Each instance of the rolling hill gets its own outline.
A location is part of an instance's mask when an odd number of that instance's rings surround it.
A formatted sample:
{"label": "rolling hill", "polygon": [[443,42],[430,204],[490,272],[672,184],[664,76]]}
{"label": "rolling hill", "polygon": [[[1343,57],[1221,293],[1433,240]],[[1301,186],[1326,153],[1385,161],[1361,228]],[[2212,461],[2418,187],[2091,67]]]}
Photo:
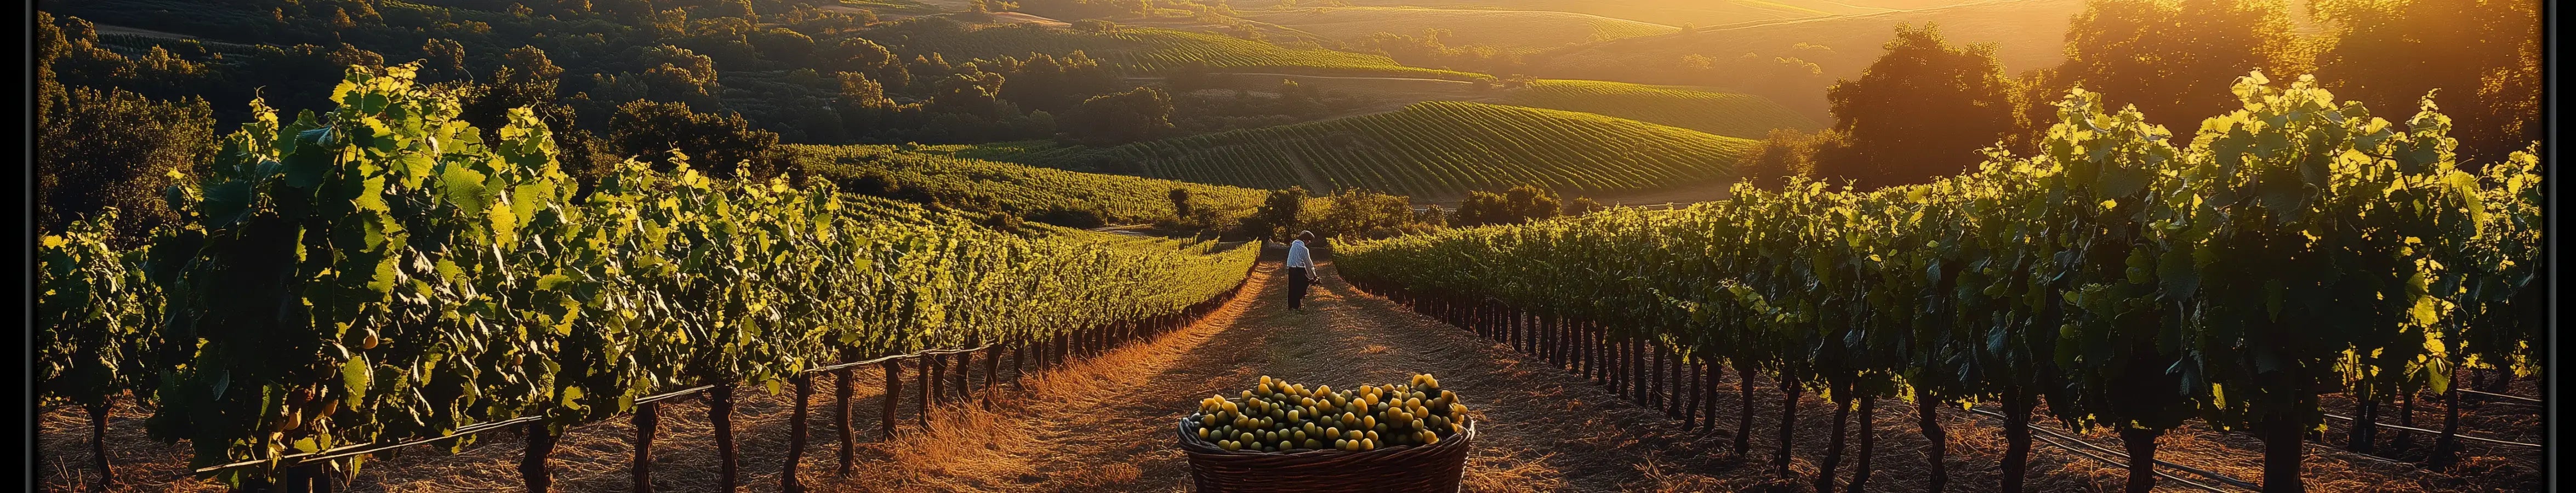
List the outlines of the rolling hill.
{"label": "rolling hill", "polygon": [[1519,184],[1537,184],[1565,193],[1593,194],[1658,189],[1717,180],[1728,176],[1737,160],[1759,146],[1757,141],[1587,113],[1467,102],[1435,101],[1414,104],[1398,111],[1313,122],[1152,141],[1107,148],[1069,148],[1025,154],[1010,159],[1043,166],[1122,173],[1195,182],[1262,188],[1302,186],[1319,193],[1350,187],[1412,195],[1429,201],[1458,196],[1472,190],[1497,190]]}
{"label": "rolling hill", "polygon": [[1590,113],[1682,128],[1723,136],[1762,139],[1771,129],[1784,128],[1814,130],[1824,126],[1817,121],[1763,97],[1690,87],[1645,85],[1585,80],[1541,80],[1501,98],[1501,104]]}
{"label": "rolling hill", "polygon": [[1885,8],[1826,0],[1638,0],[1616,1],[1586,0],[1347,0],[1348,5],[1386,7],[1431,7],[1436,8],[1568,12],[1674,26],[1686,24],[1708,26],[1750,21],[1790,19],[1875,12],[1889,10]]}
{"label": "rolling hill", "polygon": [[[2010,73],[2058,65],[2064,60],[2063,37],[2072,16],[2084,9],[2082,0],[1995,0],[1936,8],[1744,24],[1702,29],[1686,33],[1615,40],[1556,50],[1527,58],[1534,76],[1619,80],[1633,82],[1708,85],[1764,96],[1822,121],[1830,117],[1824,114],[1823,86],[1839,78],[1854,78],[1883,52],[1881,46],[1893,37],[1895,25],[1936,23],[1944,37],[1954,44],[1995,43],[1997,56]],[[1754,79],[1771,73],[1782,57],[1813,64],[1816,73],[1793,83],[1775,83]],[[1700,78],[1677,77],[1672,69],[1692,54],[1705,57],[1715,64]]]}
{"label": "rolling hill", "polygon": [[1023,57],[1033,53],[1059,54],[1077,50],[1128,73],[1161,73],[1196,61],[1211,69],[1240,72],[1271,72],[1322,75],[1361,75],[1456,80],[1491,79],[1486,75],[1404,66],[1384,56],[1316,48],[1300,48],[1215,34],[1162,28],[1128,27],[1097,33],[1034,23],[966,24],[945,19],[925,19],[907,24],[870,29],[870,37],[901,52],[937,52],[956,63],[972,58]]}
{"label": "rolling hill", "polygon": [[1447,42],[1453,45],[1483,45],[1501,48],[1528,49],[1549,48],[1595,41],[1674,33],[1680,30],[1674,26],[1577,13],[1545,11],[1422,8],[1417,7],[1321,7],[1245,12],[1243,17],[1297,29],[1329,39],[1348,42],[1362,40],[1381,32],[1418,36],[1428,29],[1442,29],[1452,33]]}
{"label": "rolling hill", "polygon": [[[790,145],[785,148],[793,163],[809,176],[838,182],[847,190],[870,195],[889,196],[919,203],[935,203],[948,208],[1011,213],[1027,219],[1063,224],[1089,222],[1079,218],[1087,216],[1105,224],[1150,223],[1172,218],[1175,212],[1167,194],[1174,189],[1189,190],[1194,203],[1229,211],[1254,208],[1267,194],[1262,190],[1119,175],[1084,173],[954,156],[967,146],[933,146],[922,148],[882,145]],[[1068,224],[1087,228],[1095,224]]]}

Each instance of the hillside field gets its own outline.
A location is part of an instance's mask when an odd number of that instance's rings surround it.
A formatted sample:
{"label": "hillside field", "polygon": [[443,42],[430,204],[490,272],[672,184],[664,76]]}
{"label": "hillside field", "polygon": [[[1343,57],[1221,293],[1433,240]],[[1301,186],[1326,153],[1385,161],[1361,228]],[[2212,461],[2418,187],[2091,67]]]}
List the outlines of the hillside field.
{"label": "hillside field", "polygon": [[[1249,209],[1259,203],[1265,192],[1261,190],[1129,176],[1084,173],[948,155],[964,146],[933,146],[931,152],[918,152],[897,146],[875,145],[824,146],[820,145],[790,145],[788,151],[797,167],[812,177],[834,181],[846,188],[880,187],[892,190],[854,190],[864,193],[894,195],[917,201],[935,201],[950,207],[993,207],[1031,219],[1047,219],[1052,214],[1089,214],[1109,224],[1149,223],[1174,217],[1174,209],[1167,195],[1173,189],[1189,190],[1194,203],[1229,211]],[[860,183],[871,178],[883,183]]]}
{"label": "hillside field", "polygon": [[1541,80],[1501,98],[1501,104],[1589,113],[1677,127],[1724,136],[1758,139],[1765,137],[1770,130],[1781,128],[1812,130],[1824,127],[1817,121],[1763,97],[1690,87],[1656,86],[1611,82],[1575,80]]}
{"label": "hillside field", "polygon": [[[2063,38],[2073,16],[2084,8],[2082,0],[1995,0],[1947,7],[1784,21],[1760,22],[1701,29],[1690,33],[1622,39],[1557,50],[1527,58],[1534,76],[1602,79],[1650,83],[1681,83],[1664,75],[1689,55],[1705,56],[1715,62],[1713,80],[1694,80],[1687,83],[1733,88],[1769,98],[1821,120],[1829,118],[1824,111],[1823,86],[1837,79],[1855,78],[1883,52],[1882,45],[1893,38],[1896,25],[1935,23],[1946,40],[1955,44],[1995,43],[1997,58],[2011,74],[2058,65],[2065,59]],[[1820,75],[1803,83],[1772,85],[1749,79],[1782,56],[1814,64]]]}
{"label": "hillside field", "polygon": [[1276,72],[1325,75],[1361,75],[1456,80],[1490,79],[1485,75],[1400,65],[1384,56],[1315,48],[1298,48],[1208,33],[1159,28],[1125,27],[1110,32],[1094,33],[1032,23],[1006,23],[1002,24],[905,28],[873,32],[887,36],[878,40],[906,52],[938,52],[954,63],[974,58],[1024,57],[1032,53],[1060,54],[1078,50],[1128,73],[1163,73],[1197,61],[1212,70],[1243,72]]}
{"label": "hillside field", "polygon": [[1886,11],[1882,8],[1826,0],[1641,0],[1619,1],[1581,0],[1348,0],[1348,4],[1355,6],[1397,6],[1500,10],[1568,12],[1675,26],[1686,24],[1708,26],[1747,21],[1790,19]]}
{"label": "hillside field", "polygon": [[1497,190],[1520,184],[1536,184],[1567,193],[1619,192],[1708,182],[1725,178],[1738,160],[1759,145],[1752,140],[1587,113],[1467,102],[1435,101],[1414,104],[1398,111],[1275,127],[1233,131],[1095,149],[1073,148],[1031,153],[1013,159],[1043,166],[1135,174],[1160,178],[1258,188],[1303,186],[1320,194],[1349,186],[1428,198],[1452,197],[1476,190]]}
{"label": "hillside field", "polygon": [[1244,17],[1302,30],[1325,38],[1347,42],[1362,40],[1380,32],[1419,36],[1429,29],[1444,29],[1451,34],[1444,42],[1454,45],[1480,45],[1520,49],[1549,48],[1586,42],[1675,33],[1680,29],[1667,25],[1569,12],[1401,7],[1318,7],[1249,12]]}

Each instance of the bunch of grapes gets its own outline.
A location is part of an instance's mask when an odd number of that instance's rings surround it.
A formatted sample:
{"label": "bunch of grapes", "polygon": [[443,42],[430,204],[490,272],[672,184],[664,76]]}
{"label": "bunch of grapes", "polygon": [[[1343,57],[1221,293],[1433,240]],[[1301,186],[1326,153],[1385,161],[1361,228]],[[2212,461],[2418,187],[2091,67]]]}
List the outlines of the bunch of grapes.
{"label": "bunch of grapes", "polygon": [[1194,432],[1198,438],[1228,451],[1275,452],[1332,449],[1346,451],[1362,451],[1397,446],[1434,444],[1463,431],[1468,410],[1452,392],[1440,388],[1438,380],[1429,374],[1416,374],[1410,384],[1365,385],[1355,390],[1335,390],[1328,386],[1309,387],[1263,376],[1254,388],[1243,391],[1238,402],[1219,395],[1203,400]]}

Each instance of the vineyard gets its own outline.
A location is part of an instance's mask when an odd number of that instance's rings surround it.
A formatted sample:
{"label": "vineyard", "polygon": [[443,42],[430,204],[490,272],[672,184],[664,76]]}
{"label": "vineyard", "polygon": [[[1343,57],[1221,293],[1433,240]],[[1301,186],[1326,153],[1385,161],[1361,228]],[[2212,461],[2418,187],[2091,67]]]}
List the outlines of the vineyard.
{"label": "vineyard", "polygon": [[1055,168],[1096,169],[1104,162],[1134,167],[1143,176],[1256,188],[1302,186],[1319,191],[1344,188],[1360,188],[1420,196],[1458,196],[1474,190],[1497,190],[1520,184],[1536,184],[1567,192],[1617,191],[1709,182],[1725,178],[1739,158],[1758,144],[1754,141],[1592,114],[1476,103],[1435,101],[1414,104],[1399,111],[1300,124],[1225,132],[1095,149],[1072,148],[1038,152],[1014,159]]}
{"label": "vineyard", "polygon": [[887,181],[881,186],[951,204],[992,203],[1007,211],[1033,217],[1078,210],[1113,224],[1150,223],[1175,217],[1175,211],[1169,196],[1171,189],[1187,190],[1194,203],[1229,211],[1246,210],[1258,204],[1265,192],[1251,189],[1117,175],[1090,174],[993,161],[905,151],[893,146],[822,146],[800,145],[790,147],[793,161],[810,176],[846,183],[870,178]]}
{"label": "vineyard", "polygon": [[881,27],[888,45],[906,53],[940,53],[954,63],[976,58],[1025,57],[1032,53],[1063,54],[1078,50],[1116,69],[1134,74],[1161,74],[1196,63],[1208,70],[1223,71],[1402,77],[1469,81],[1492,79],[1487,75],[1403,66],[1383,56],[1317,48],[1295,48],[1215,34],[1148,27],[1123,27],[1112,32],[1094,33],[1030,24],[1007,24],[991,26],[940,28]]}
{"label": "vineyard", "polygon": [[1393,7],[1321,7],[1249,12],[1248,18],[1293,28],[1327,38],[1345,42],[1360,42],[1380,32],[1417,36],[1430,29],[1443,29],[1452,34],[1442,42],[1457,45],[1480,45],[1522,49],[1546,48],[1595,41],[1676,33],[1679,28],[1659,24],[1563,12]]}
{"label": "vineyard", "polygon": [[1771,130],[1785,128],[1811,130],[1822,128],[1816,121],[1762,97],[1685,87],[1655,86],[1610,82],[1574,80],[1541,80],[1502,99],[1501,104],[1590,113],[1688,129],[1718,135],[1751,139],[1763,139]]}
{"label": "vineyard", "polygon": [[1807,0],[1727,0],[1705,1],[1655,0],[1624,2],[1605,2],[1582,0],[1354,0],[1346,3],[1356,6],[1412,6],[1442,8],[1569,12],[1675,26],[1686,24],[1706,26],[1760,20],[1792,19],[1876,11],[1881,9],[1863,6],[1873,2],[1842,2]]}
{"label": "vineyard", "polygon": [[[1829,446],[1815,463],[1815,490],[1835,490],[1851,414],[1868,430],[1881,397],[1919,405],[1935,491],[1945,476],[1937,408],[1981,404],[2004,424],[2003,491],[2022,491],[2038,408],[2070,430],[2116,430],[2123,451],[2068,449],[2128,464],[2127,491],[2146,492],[2161,480],[2216,492],[2253,483],[2155,459],[2160,436],[2187,423],[2251,434],[2263,444],[2260,491],[2303,492],[2308,438],[2340,417],[2352,452],[2374,451],[2383,408],[2400,395],[2436,393],[2449,403],[2427,464],[2446,467],[2471,447],[2540,447],[2460,434],[2460,399],[2475,374],[2534,375],[2544,334],[2538,159],[2527,151],[2473,173],[2454,167],[2448,117],[2426,108],[2397,127],[2355,103],[2338,103],[2307,79],[2276,89],[2257,72],[2234,87],[2245,108],[2210,120],[2185,146],[2134,110],[2104,112],[2095,93],[2071,92],[2037,157],[1993,156],[1979,171],[1929,184],[1858,192],[1798,181],[1776,192],[1739,185],[1733,199],[1670,212],[1627,210],[1528,225],[1478,228],[1343,246],[1340,260],[1352,284],[1506,341],[1522,352],[1608,380],[1612,388],[1697,426],[1716,429],[1714,376],[1731,366],[1741,381],[1734,450],[1745,455],[1749,436],[1772,433],[1785,445],[1801,430],[1795,402],[1812,390],[1834,402]],[[1776,382],[1783,399],[1776,432],[1752,430],[1756,373]],[[1871,434],[1863,432],[1850,488],[1857,492],[1870,475]],[[1767,457],[1776,476],[1793,477],[1791,448],[1782,444]],[[1689,400],[1653,396],[1695,374]],[[2352,402],[2348,415],[2323,406],[2328,399]]]}
{"label": "vineyard", "polygon": [[[709,179],[675,156],[675,169],[659,171],[633,159],[580,194],[560,170],[546,126],[526,109],[513,110],[491,147],[459,115],[455,95],[414,85],[412,68],[397,66],[380,75],[353,68],[333,95],[336,110],[282,122],[272,110],[222,140],[222,154],[203,186],[170,192],[191,221],[121,252],[101,216],[40,243],[37,337],[41,405],[78,405],[90,411],[99,472],[106,473],[105,412],[121,394],[152,404],[146,427],[157,440],[187,442],[196,472],[235,486],[329,484],[331,474],[355,474],[372,452],[431,442],[459,451],[480,432],[525,426],[529,458],[519,467],[533,491],[547,488],[546,454],[567,427],[630,415],[646,438],[636,445],[637,464],[647,463],[655,401],[706,391],[727,484],[738,476],[729,420],[735,387],[791,387],[802,403],[820,375],[838,373],[845,416],[851,369],[879,364],[895,389],[902,361],[925,361],[924,397],[943,396],[950,356],[955,356],[955,391],[966,391],[972,360],[981,355],[989,391],[1006,352],[1014,368],[1045,367],[1186,324],[1240,288],[1258,251],[1211,243],[1062,234],[1020,237],[883,199],[845,197],[828,186]],[[801,492],[791,459],[782,488]]]}

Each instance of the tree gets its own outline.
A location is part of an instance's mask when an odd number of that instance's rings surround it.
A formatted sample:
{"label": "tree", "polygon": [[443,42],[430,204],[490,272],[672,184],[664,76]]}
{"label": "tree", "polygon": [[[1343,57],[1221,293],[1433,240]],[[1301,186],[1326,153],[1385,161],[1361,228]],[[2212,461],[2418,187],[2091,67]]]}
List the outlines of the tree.
{"label": "tree", "polygon": [[1553,192],[1530,185],[1520,185],[1506,191],[1505,196],[1508,209],[1521,219],[1514,222],[1551,218],[1557,216],[1562,209],[1560,200]]}
{"label": "tree", "polygon": [[1588,197],[1579,197],[1567,202],[1564,215],[1575,216],[1588,214],[1606,209],[1606,206]]}
{"label": "tree", "polygon": [[[2072,20],[2066,35],[2067,59],[2058,69],[2049,92],[2053,94],[2074,86],[2101,93],[2112,110],[2133,104],[2155,123],[2185,129],[2197,126],[2197,120],[2160,120],[2214,114],[2233,109],[2235,102],[2228,94],[2229,81],[2250,71],[2261,70],[2271,73],[2292,73],[2294,35],[2283,0],[2089,0],[2086,9]],[[2026,103],[2046,108],[2054,98]]]}
{"label": "tree", "polygon": [[645,91],[641,98],[657,101],[674,101],[688,103],[694,108],[711,111],[722,106],[716,95],[723,94],[714,60],[689,49],[667,45],[660,45],[644,50],[639,60],[644,67],[640,73],[634,75]]}
{"label": "tree", "polygon": [[1081,19],[1072,22],[1070,26],[1079,31],[1093,33],[1104,33],[1115,32],[1119,26],[1112,21],[1100,19]]}
{"label": "tree", "polygon": [[882,83],[891,85],[893,89],[900,90],[909,77],[904,66],[889,49],[870,40],[857,37],[849,37],[838,41],[835,56],[843,70],[862,73]]}
{"label": "tree", "polygon": [[934,113],[951,113],[975,116],[988,120],[997,120],[1005,115],[1007,107],[998,97],[1005,80],[1002,74],[974,71],[969,73],[954,74],[941,79],[934,84],[934,95],[928,106],[928,110]]}
{"label": "tree", "polygon": [[696,113],[681,103],[649,101],[630,101],[617,107],[610,124],[609,142],[618,153],[653,163],[667,170],[670,164],[669,151],[677,151],[688,156],[690,162],[707,164],[702,169],[717,177],[743,177],[753,178],[770,176],[775,166],[772,148],[780,141],[777,133],[750,129],[748,124],[737,112],[720,116],[710,113]]}
{"label": "tree", "polygon": [[1158,88],[1140,87],[1126,92],[1093,97],[1086,100],[1067,114],[1064,129],[1069,139],[1086,145],[1109,146],[1151,140],[1170,133],[1175,128],[1170,119],[1173,107],[1169,98]]}
{"label": "tree", "polygon": [[1744,162],[1738,173],[1739,180],[1752,183],[1758,186],[1778,186],[1790,178],[1812,177],[1816,173],[1818,154],[1832,155],[1851,145],[1842,132],[1830,129],[1809,133],[1784,128],[1772,130],[1750,159]]}
{"label": "tree", "polygon": [[1961,47],[1948,44],[1932,23],[1918,29],[1897,25],[1895,39],[1885,44],[1886,52],[1854,80],[1840,80],[1826,91],[1836,123],[1833,129],[1849,135],[1852,153],[1820,156],[1815,171],[1820,177],[1856,180],[1865,188],[1924,182],[1931,178],[1961,173],[1980,160],[1976,150],[1995,143],[2016,127],[2013,83],[2004,73],[1992,43]]}
{"label": "tree", "polygon": [[1190,200],[1191,195],[1187,188],[1174,188],[1168,191],[1167,196],[1173,208],[1175,218],[1186,218],[1190,216],[1192,211]]}
{"label": "tree", "polygon": [[757,21],[757,15],[750,0],[720,0],[711,4],[707,9],[709,17],[733,17]]}
{"label": "tree", "polygon": [[2540,137],[2539,2],[2527,0],[2413,0],[2372,2],[2337,0],[2313,4],[2319,18],[2335,23],[2337,44],[2316,56],[2316,72],[2320,80],[2336,81],[2335,94],[2378,108],[2404,108],[2430,93],[2444,103],[2442,111],[2453,116],[2464,162],[2492,162],[2521,149]]}
{"label": "tree", "polygon": [[1274,190],[1256,210],[1254,216],[1244,225],[1249,232],[1264,238],[1279,240],[1283,240],[1293,235],[1297,228],[1301,225],[1299,220],[1309,193],[1301,187],[1292,186],[1286,189]]}
{"label": "tree", "polygon": [[754,31],[747,36],[747,40],[765,60],[789,67],[809,67],[815,59],[815,41],[810,37],[797,31],[781,27],[774,27]]}
{"label": "tree", "polygon": [[1555,217],[1562,210],[1560,202],[1554,193],[1531,185],[1520,185],[1500,194],[1482,191],[1470,192],[1448,223],[1457,226],[1474,226],[1524,223],[1531,220]]}
{"label": "tree", "polygon": [[191,97],[180,101],[157,101],[122,89],[99,90],[79,87],[66,91],[45,73],[38,117],[35,169],[37,218],[43,231],[61,231],[73,221],[96,215],[109,208],[116,208],[113,239],[129,242],[151,238],[150,230],[181,219],[165,201],[165,191],[174,185],[192,184],[215,153],[212,110],[204,100]]}
{"label": "tree", "polygon": [[[599,153],[596,135],[591,129],[581,128],[576,109],[559,97],[560,78],[564,70],[554,64],[544,50],[531,46],[521,46],[505,53],[503,66],[495,71],[485,84],[464,103],[461,119],[480,128],[499,128],[507,123],[509,110],[522,107],[532,109],[550,129],[560,152],[559,159],[565,172],[581,177],[598,169],[595,162]],[[498,145],[499,135],[488,133],[483,136],[487,145]]]}
{"label": "tree", "polygon": [[430,38],[421,47],[425,59],[423,66],[425,76],[434,75],[437,81],[470,79],[471,75],[465,65],[466,52],[462,45],[454,40],[441,38]]}
{"label": "tree", "polygon": [[1381,238],[1428,229],[1417,224],[1408,197],[1380,193],[1354,188],[1348,188],[1326,198],[1324,212],[1311,228],[1322,238],[1348,237]]}
{"label": "tree", "polygon": [[326,58],[332,65],[345,67],[351,65],[375,68],[381,68],[385,66],[384,59],[381,54],[356,47],[348,43],[340,43],[337,48],[327,54]]}

